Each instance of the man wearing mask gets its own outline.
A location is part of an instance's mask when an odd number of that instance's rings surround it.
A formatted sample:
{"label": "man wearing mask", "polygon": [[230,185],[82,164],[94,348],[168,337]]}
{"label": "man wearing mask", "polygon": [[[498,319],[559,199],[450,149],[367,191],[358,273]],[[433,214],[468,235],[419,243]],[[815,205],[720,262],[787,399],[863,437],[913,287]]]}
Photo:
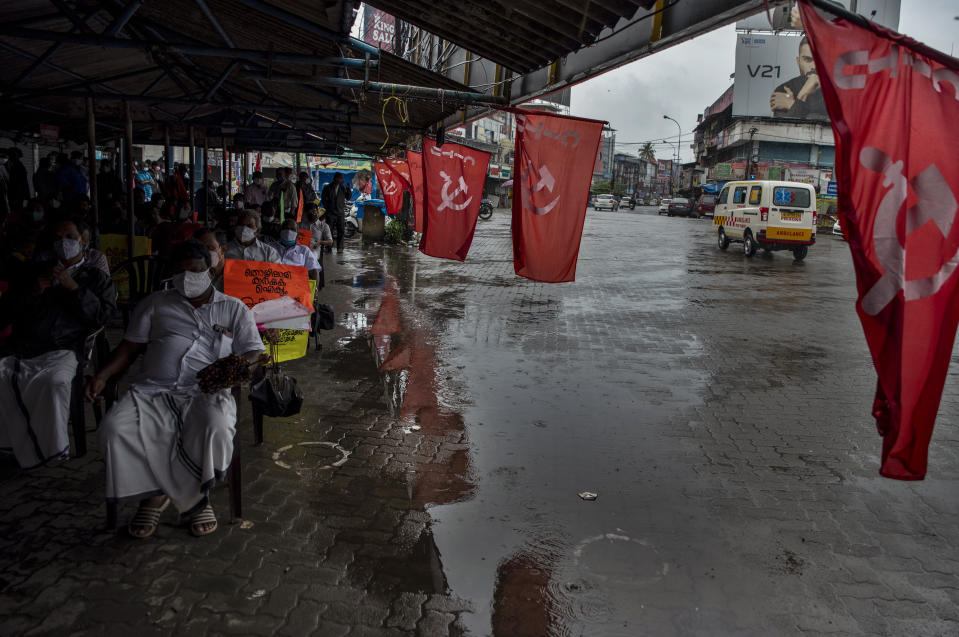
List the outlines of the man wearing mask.
{"label": "man wearing mask", "polygon": [[226,356],[237,355],[254,365],[264,348],[251,311],[239,300],[214,290],[210,277],[211,255],[206,246],[194,239],[175,245],[170,261],[173,289],[157,292],[138,303],[123,339],[110,362],[88,382],[86,396],[96,401],[109,379],[126,371],[140,354],[144,355],[140,372],[125,395],[109,411],[101,424],[100,441],[106,466],[106,496],[109,501],[140,499],[139,507],[127,530],[134,538],[146,538],[154,533],[164,510],[172,503],[196,537],[214,532],[218,525],[208,497],[209,491],[224,474],[232,459],[237,407],[229,389],[206,393],[200,390],[197,373]]}
{"label": "man wearing mask", "polygon": [[333,181],[324,187],[321,198],[335,241],[337,252],[342,253],[345,228],[345,217],[353,189],[348,185],[344,184],[344,175],[338,172],[333,175]]}
{"label": "man wearing mask", "polygon": [[153,195],[154,190],[157,186],[150,169],[150,162],[146,160],[143,164],[135,163],[135,182],[138,187],[144,191],[144,201],[149,202]]}
{"label": "man wearing mask", "polygon": [[77,353],[87,336],[104,326],[116,312],[116,294],[110,277],[84,260],[80,235],[75,224],[69,221],[62,221],[55,226],[51,251],[36,261],[30,274],[0,298],[0,325],[12,328],[11,353],[0,360],[0,448],[12,451],[21,468],[33,468],[67,455],[69,450],[68,425],[72,384],[78,366]]}
{"label": "man wearing mask", "polygon": [[273,246],[279,237],[280,224],[273,204],[269,199],[262,204],[260,214],[261,223],[260,236],[261,240]]}
{"label": "man wearing mask", "polygon": [[331,231],[316,204],[307,204],[304,209],[304,220],[297,226],[302,230],[307,230],[311,231],[310,247],[320,266],[320,272],[317,289],[322,289],[325,284],[325,273],[323,269],[324,252],[327,247],[333,245],[333,241]]}
{"label": "man wearing mask", "polygon": [[204,228],[194,233],[194,238],[204,244],[210,253],[211,260],[210,275],[212,281],[215,289],[222,292],[223,290],[223,274],[225,263],[225,252],[228,241],[227,234],[223,231]]}
{"label": "man wearing mask", "polygon": [[269,189],[267,195],[268,199],[272,200],[277,207],[278,214],[284,219],[286,215],[295,214],[297,207],[297,190],[295,185],[287,177],[286,169],[282,168],[276,168],[276,179]]}
{"label": "man wearing mask", "polygon": [[316,193],[312,187],[312,179],[307,172],[301,172],[299,175],[297,184],[298,196],[302,198],[304,203],[304,207],[309,204],[315,203],[317,199]]}
{"label": "man wearing mask", "polygon": [[279,241],[279,246],[280,263],[286,265],[307,267],[309,278],[315,280],[319,278],[321,267],[313,252],[308,246],[297,243],[297,223],[295,219],[289,218],[282,225]]}
{"label": "man wearing mask", "polygon": [[275,248],[259,240],[260,224],[259,216],[253,212],[244,210],[238,219],[238,224],[234,231],[235,238],[227,245],[226,254],[227,259],[268,262],[279,263],[279,256]]}
{"label": "man wearing mask", "polygon": [[267,198],[267,191],[264,185],[263,177],[261,171],[254,171],[252,175],[252,183],[246,186],[244,193],[244,200],[246,204],[250,206],[255,205],[261,205]]}

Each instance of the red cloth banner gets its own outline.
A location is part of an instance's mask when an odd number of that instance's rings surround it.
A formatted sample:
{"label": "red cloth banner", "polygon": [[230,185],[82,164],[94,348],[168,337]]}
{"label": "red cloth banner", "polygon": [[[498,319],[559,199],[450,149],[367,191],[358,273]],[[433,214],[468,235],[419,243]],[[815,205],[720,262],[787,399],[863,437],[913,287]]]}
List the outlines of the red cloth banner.
{"label": "red cloth banner", "polygon": [[411,178],[409,163],[404,159],[392,158],[384,159],[384,163],[402,180],[404,188],[405,188],[412,192],[413,188]]}
{"label": "red cloth banner", "polygon": [[521,276],[542,282],[565,282],[574,280],[594,162],[605,122],[515,109],[517,133],[514,156],[513,239],[515,273]]}
{"label": "red cloth banner", "polygon": [[386,205],[387,212],[391,215],[397,214],[402,208],[404,184],[398,175],[384,162],[379,161],[374,163],[373,167],[376,175],[379,187]]}
{"label": "red cloth banner", "polygon": [[959,62],[901,35],[847,14],[828,13],[803,0],[800,9],[835,135],[840,219],[854,259],[859,297],[857,309],[879,378],[873,411],[883,442],[881,476],[905,480],[923,479],[927,468],[927,452],[950,360],[959,317],[956,270],[959,266],[959,154]]}
{"label": "red cloth banner", "polygon": [[424,233],[420,243],[420,250],[426,255],[461,261],[465,260],[471,244],[477,220],[490,157],[489,153],[453,143],[447,143],[440,147],[431,139],[425,138],[423,142],[423,162],[425,201]]}
{"label": "red cloth banner", "polygon": [[425,193],[424,189],[422,157],[421,153],[407,150],[406,157],[410,170],[410,178],[414,203],[414,231],[422,233],[424,228],[425,208]]}

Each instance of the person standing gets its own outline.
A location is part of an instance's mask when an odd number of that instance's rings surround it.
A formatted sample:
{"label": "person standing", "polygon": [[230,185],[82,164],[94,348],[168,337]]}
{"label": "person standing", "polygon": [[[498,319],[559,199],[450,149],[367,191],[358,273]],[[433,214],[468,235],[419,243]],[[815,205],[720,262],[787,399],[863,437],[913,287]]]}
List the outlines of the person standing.
{"label": "person standing", "polygon": [[345,229],[345,217],[352,193],[352,189],[344,183],[344,177],[342,173],[338,172],[333,175],[333,181],[325,186],[322,192],[322,204],[325,209],[334,238],[337,252],[342,254]]}
{"label": "person standing", "polygon": [[248,206],[257,205],[262,205],[267,198],[267,191],[263,184],[263,177],[261,171],[254,171],[252,175],[252,183],[246,186],[244,193],[244,201]]}
{"label": "person standing", "polygon": [[304,207],[309,204],[315,203],[317,197],[315,191],[312,186],[312,180],[310,176],[307,172],[301,172],[299,175],[297,184],[298,196],[303,199]]}
{"label": "person standing", "polygon": [[21,160],[22,154],[19,148],[11,147],[8,152],[7,170],[9,175],[8,196],[10,211],[18,214],[23,210],[24,202],[30,198],[30,192],[27,171]]}
{"label": "person standing", "polygon": [[109,160],[101,160],[99,163],[99,170],[96,177],[97,181],[97,191],[100,209],[104,210],[108,208],[122,196],[123,187],[121,182],[117,175],[113,170],[113,166]]}
{"label": "person standing", "polygon": [[150,166],[150,162],[146,160],[143,164],[135,163],[136,175],[135,180],[136,184],[144,193],[144,201],[149,202],[153,196],[153,192],[157,185],[151,173]]}
{"label": "person standing", "polygon": [[300,230],[307,230],[311,231],[310,247],[320,266],[320,272],[318,282],[318,289],[322,289],[325,284],[325,273],[323,269],[324,253],[326,248],[333,245],[333,237],[329,226],[321,214],[323,210],[312,204],[305,204],[303,221],[298,226]]}
{"label": "person standing", "polygon": [[82,195],[86,195],[88,191],[88,181],[82,169],[83,155],[78,151],[73,151],[69,161],[64,153],[58,154],[58,177],[60,189],[62,196],[62,204],[66,207],[73,203],[76,198]]}
{"label": "person standing", "polygon": [[277,207],[278,214],[284,218],[286,215],[295,214],[297,206],[297,190],[295,185],[286,177],[286,169],[282,167],[276,169],[276,179],[269,189],[267,195],[268,199],[272,200]]}
{"label": "person standing", "polygon": [[53,163],[49,157],[42,157],[39,162],[38,168],[33,177],[33,184],[37,200],[44,206],[48,206],[51,200],[57,198],[59,191],[59,184],[56,173],[53,168]]}

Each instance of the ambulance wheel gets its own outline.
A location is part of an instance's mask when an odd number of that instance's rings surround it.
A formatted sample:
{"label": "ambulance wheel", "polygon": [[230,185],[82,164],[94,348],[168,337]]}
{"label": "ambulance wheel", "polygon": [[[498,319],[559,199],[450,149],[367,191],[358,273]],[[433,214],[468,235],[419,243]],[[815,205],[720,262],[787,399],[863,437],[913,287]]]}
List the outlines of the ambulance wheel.
{"label": "ambulance wheel", "polygon": [[808,252],[808,246],[800,246],[793,249],[794,260],[801,261],[807,256]]}
{"label": "ambulance wheel", "polygon": [[744,235],[743,243],[744,245],[744,255],[747,257],[753,257],[757,250],[757,246],[753,238],[752,234],[747,231]]}
{"label": "ambulance wheel", "polygon": [[721,250],[725,250],[730,246],[730,241],[727,237],[724,230],[721,226],[718,230],[718,246]]}

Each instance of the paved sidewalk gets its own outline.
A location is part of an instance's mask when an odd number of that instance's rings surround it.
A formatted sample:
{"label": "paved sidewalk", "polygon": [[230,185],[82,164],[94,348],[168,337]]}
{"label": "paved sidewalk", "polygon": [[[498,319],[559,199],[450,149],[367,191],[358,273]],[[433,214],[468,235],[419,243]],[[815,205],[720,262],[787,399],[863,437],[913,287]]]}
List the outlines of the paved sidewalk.
{"label": "paved sidewalk", "polygon": [[[959,635],[959,453],[957,368],[949,375],[924,483],[900,483],[877,477],[879,440],[869,414],[875,379],[853,305],[855,293],[847,246],[825,235],[800,265],[786,253],[746,260],[734,247],[720,253],[705,221],[667,218],[641,208],[632,213],[589,213],[576,284],[546,285],[513,275],[507,211],[480,225],[466,263],[432,260],[407,247],[351,247],[330,265],[323,297],[337,310],[338,328],[324,335],[324,350],[287,366],[307,395],[302,415],[266,421],[264,445],[253,448],[248,404],[242,422],[245,524],[229,524],[226,488],[214,492],[221,526],[215,535],[197,540],[168,513],[156,537],[143,542],[103,531],[103,464],[91,433],[89,456],[23,475],[7,465],[0,481],[0,634],[489,635],[508,637],[555,635]],[[592,503],[576,496],[586,489],[600,494]]]}

